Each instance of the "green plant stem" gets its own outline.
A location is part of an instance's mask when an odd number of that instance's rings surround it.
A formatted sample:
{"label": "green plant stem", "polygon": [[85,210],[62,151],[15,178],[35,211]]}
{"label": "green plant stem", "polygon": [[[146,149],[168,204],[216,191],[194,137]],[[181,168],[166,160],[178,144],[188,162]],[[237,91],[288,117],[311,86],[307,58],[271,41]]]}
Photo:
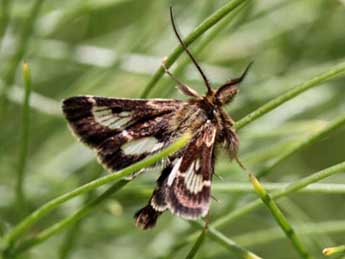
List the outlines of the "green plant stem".
{"label": "green plant stem", "polygon": [[190,137],[189,135],[185,135],[179,139],[174,143],[162,151],[132,165],[117,172],[107,176],[102,177],[79,187],[50,201],[43,205],[27,217],[17,225],[3,237],[4,244],[8,247],[12,246],[15,241],[35,223],[44,216],[57,207],[61,204],[77,196],[87,192],[105,184],[113,182],[140,170],[151,165],[160,160],[166,157],[180,149],[189,141]]}
{"label": "green plant stem", "polygon": [[284,160],[296,153],[296,151],[300,150],[309,145],[312,144],[328,135],[332,132],[341,127],[345,125],[345,115],[342,115],[337,119],[328,124],[327,126],[318,132],[315,133],[308,137],[304,140],[290,147],[286,150],[281,153],[269,166],[259,172],[258,172],[257,176],[260,177],[266,176],[273,169]]}
{"label": "green plant stem", "polygon": [[45,0],[36,0],[32,6],[29,13],[28,17],[24,23],[23,27],[18,40],[18,45],[15,53],[12,57],[8,62],[8,66],[5,68],[4,75],[4,86],[0,94],[0,119],[3,119],[6,113],[5,113],[7,105],[7,95],[9,88],[13,85],[15,78],[17,68],[24,55],[28,45],[33,29],[34,24],[38,16],[39,11],[44,1]]}
{"label": "green plant stem", "polygon": [[[251,232],[233,237],[237,242],[245,246],[256,246],[265,244],[270,243],[277,240],[285,237],[280,228],[281,227],[272,227],[272,228]],[[345,230],[345,220],[339,220],[337,221],[328,221],[324,222],[310,223],[296,224],[295,226],[298,231],[299,235],[306,236],[324,235],[326,233],[343,233]]]}
{"label": "green plant stem", "polygon": [[[298,234],[298,236],[302,237],[302,235],[297,227],[298,224],[302,224],[308,222],[313,222],[313,214],[309,215],[304,209],[304,208],[303,204],[299,204],[294,201],[296,200],[289,197],[286,197],[280,201],[279,202],[280,207],[285,211],[287,216],[290,217],[295,229]],[[330,243],[332,242],[330,237],[331,236],[327,235],[316,234],[312,236],[309,236],[309,238],[305,238],[302,240],[307,248],[311,249],[312,247],[315,252],[315,249],[321,249],[321,247],[323,247],[325,243]]]}
{"label": "green plant stem", "polygon": [[99,205],[108,198],[127,184],[130,180],[120,180],[114,184],[99,196],[87,203],[87,204],[72,215],[66,218],[46,229],[37,234],[33,237],[24,241],[16,248],[14,248],[14,254],[18,254],[23,252],[29,249],[34,246],[39,244],[68,227],[78,222],[82,218],[91,212],[95,207]]}
{"label": "green plant stem", "polygon": [[[70,258],[72,253],[73,253],[75,246],[75,245],[81,234],[82,221],[78,220],[72,225],[70,227],[66,232],[64,235],[63,240],[60,246],[59,247],[57,254],[59,259],[65,259]],[[25,246],[24,242],[28,242],[30,241],[25,240],[25,241],[19,245],[18,250],[15,250],[14,253],[17,254],[21,253],[21,249],[22,245]],[[36,235],[34,238],[38,238]],[[41,242],[37,242],[37,244],[41,243]],[[41,241],[43,242],[44,240]],[[31,246],[32,247],[35,245]],[[25,248],[24,251],[26,250]]]}
{"label": "green plant stem", "polygon": [[[345,194],[345,184],[327,183],[316,183],[309,185],[305,188],[297,190],[298,192],[305,193],[328,194]],[[249,193],[253,192],[251,185],[247,183],[214,183],[212,186],[212,190],[216,192],[229,193]],[[269,183],[265,182],[265,188],[270,191],[278,191],[284,189],[292,183]]]}
{"label": "green plant stem", "polygon": [[[212,227],[210,227],[208,232],[208,236],[215,241],[221,244],[226,248],[231,251],[234,252],[234,249],[238,251],[237,254],[238,254],[242,257],[239,258],[248,259],[261,259],[261,257],[260,257],[246,249],[242,248],[244,247],[239,246],[233,241],[229,239],[224,235],[223,234]],[[230,248],[231,246],[231,250]]]}
{"label": "green plant stem", "polygon": [[345,255],[345,245],[340,245],[342,246],[333,247],[329,247],[322,250],[324,251],[322,251],[324,255],[329,256],[333,255],[338,254],[344,253]]}
{"label": "green plant stem", "polygon": [[300,240],[297,236],[294,229],[288,221],[287,219],[280,209],[271,196],[253,174],[249,174],[250,180],[255,190],[263,202],[268,208],[273,216],[280,227],[284,232],[288,239],[290,239],[293,245],[302,258],[309,259],[313,258],[309,254]]}
{"label": "green plant stem", "polygon": [[[238,254],[242,257],[239,258],[250,259],[258,259],[262,258],[260,257],[246,249],[238,245],[233,241],[229,239],[224,235],[223,234],[212,227],[210,227],[208,232],[208,236],[215,241],[221,244],[226,248],[231,251],[234,252],[234,249],[238,251],[237,254]],[[230,248],[231,246],[231,250]]]}
{"label": "green plant stem", "polygon": [[272,100],[263,105],[254,111],[235,123],[235,128],[238,129],[242,128],[248,124],[262,116],[286,102],[309,89],[310,89],[319,85],[344,73],[345,71],[345,62],[342,62],[323,73],[314,77],[308,81],[298,85],[292,88],[292,89]]}
{"label": "green plant stem", "polygon": [[[340,173],[345,171],[345,162],[343,162],[330,167],[315,173],[307,177],[301,179],[295,182],[290,184],[282,190],[272,193],[272,198],[274,199],[282,197],[299,190],[311,184],[319,181],[335,174]],[[239,209],[226,215],[221,217],[212,224],[213,227],[220,227],[230,223],[248,213],[261,206],[262,202],[258,199],[247,204],[243,206]]]}
{"label": "green plant stem", "polygon": [[[208,226],[207,232],[205,232],[211,239],[222,245],[230,251],[238,256],[238,257],[235,258],[252,259],[259,259],[262,257],[260,257],[248,250],[242,247],[235,242],[224,235],[220,232],[215,229],[215,228]],[[201,229],[204,229],[203,223],[190,221],[191,224]]]}
{"label": "green plant stem", "polygon": [[28,64],[24,63],[23,66],[24,92],[24,97],[22,111],[22,119],[20,135],[20,148],[18,162],[17,177],[16,192],[17,208],[19,216],[23,216],[26,211],[26,201],[24,191],[24,173],[25,171],[28,152],[29,136],[30,116],[30,105],[31,83],[30,72]]}
{"label": "green plant stem", "polygon": [[194,244],[192,248],[189,252],[185,258],[188,259],[193,259],[201,247],[205,239],[207,230],[207,227],[204,227],[199,236]]}
{"label": "green plant stem", "polygon": [[[235,9],[245,2],[250,0],[232,0],[219,9],[202,22],[199,26],[184,39],[185,44],[188,46],[208,30],[222,19],[233,10]],[[141,96],[142,98],[146,98],[156,84],[164,74],[164,69],[160,66],[158,70],[154,74],[149,82],[146,86]],[[180,56],[183,51],[182,45],[178,45],[173,51],[167,58],[166,62],[166,66],[169,68],[176,60]]]}

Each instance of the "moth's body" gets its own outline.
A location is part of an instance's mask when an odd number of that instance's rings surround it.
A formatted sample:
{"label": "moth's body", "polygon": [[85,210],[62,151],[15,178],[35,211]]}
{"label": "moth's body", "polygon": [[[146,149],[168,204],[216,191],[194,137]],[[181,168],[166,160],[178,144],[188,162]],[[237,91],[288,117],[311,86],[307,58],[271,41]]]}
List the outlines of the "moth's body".
{"label": "moth's body", "polygon": [[174,30],[180,42],[202,75],[207,87],[207,92],[205,96],[201,96],[192,89],[178,81],[163,64],[167,74],[176,81],[181,92],[190,97],[188,101],[157,99],[128,99],[85,96],[67,98],[63,103],[63,110],[72,130],[81,141],[96,150],[100,162],[111,172],[115,172],[165,148],[185,133],[190,133],[192,137],[189,143],[183,148],[155,166],[161,170],[156,187],[147,205],[136,213],[136,224],[141,228],[146,229],[154,226],[159,215],[169,209],[172,213],[187,219],[195,219],[206,216],[209,210],[212,177],[214,173],[215,151],[218,145],[224,147],[229,153],[230,158],[236,158],[239,142],[238,137],[233,127],[234,122],[222,107],[231,101],[238,91],[238,83],[242,81],[248,70],[249,65],[241,77],[226,82],[216,90],[212,89],[207,79],[181,39],[176,30],[171,13]]}

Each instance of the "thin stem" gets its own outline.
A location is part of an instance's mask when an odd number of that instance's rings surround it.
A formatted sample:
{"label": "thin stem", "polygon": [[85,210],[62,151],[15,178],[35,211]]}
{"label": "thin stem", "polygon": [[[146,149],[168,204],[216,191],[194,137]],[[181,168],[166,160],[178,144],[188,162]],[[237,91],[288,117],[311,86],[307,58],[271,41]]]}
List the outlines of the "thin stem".
{"label": "thin stem", "polygon": [[[298,192],[305,193],[328,194],[345,194],[345,184],[327,183],[314,183],[316,184],[311,184],[302,189],[299,189]],[[238,183],[214,183],[212,186],[212,190],[216,192],[227,193],[252,193],[253,190],[250,184],[246,183]],[[265,188],[270,191],[278,191],[287,187],[292,183],[271,183],[265,182]]]}
{"label": "thin stem", "polygon": [[[345,171],[345,162],[343,162],[330,167],[315,173],[307,177],[301,179],[289,185],[283,189],[279,191],[272,193],[272,198],[276,199],[298,191],[313,183],[317,182],[328,177]],[[212,224],[213,227],[220,227],[230,223],[239,218],[259,207],[262,204],[259,199],[246,204],[239,209],[226,215],[221,217]]]}
{"label": "thin stem", "polygon": [[[272,227],[272,228],[251,232],[245,234],[241,234],[233,237],[237,242],[243,245],[248,246],[254,246],[263,245],[283,238],[284,236],[279,227]],[[345,230],[345,220],[339,220],[337,221],[331,221],[312,223],[306,223],[296,224],[295,226],[299,234],[303,236],[313,236],[328,233],[334,234],[339,233],[343,233]]]}
{"label": "thin stem", "polygon": [[166,157],[180,149],[189,141],[190,137],[189,135],[185,135],[168,147],[160,152],[119,171],[110,175],[102,177],[79,187],[70,192],[64,194],[50,201],[43,205],[27,217],[17,225],[3,237],[3,241],[8,247],[12,245],[15,241],[35,223],[44,216],[57,207],[61,204],[77,196],[92,190],[98,187],[103,185],[120,179],[131,174],[151,165],[165,157]]}
{"label": "thin stem", "polygon": [[24,92],[24,97],[22,111],[22,119],[20,135],[21,135],[20,140],[20,148],[18,161],[17,178],[16,190],[17,208],[20,216],[23,216],[26,211],[26,201],[24,192],[23,188],[24,180],[24,173],[25,171],[28,152],[29,136],[30,116],[30,105],[31,83],[30,72],[28,64],[24,63],[23,66]]}
{"label": "thin stem", "polygon": [[260,259],[262,258],[252,252],[240,246],[236,243],[212,227],[210,227],[208,233],[209,237],[215,241],[223,245],[224,247],[233,252],[235,251],[242,257],[240,258],[249,259]]}
{"label": "thin stem", "polygon": [[[213,240],[222,245],[230,251],[238,256],[238,257],[235,258],[254,259],[259,259],[262,258],[258,256],[252,252],[243,247],[239,245],[234,241],[230,239],[214,228],[209,226],[208,228],[207,235]],[[205,228],[204,227],[200,222],[196,222],[190,221],[191,224],[201,229]]]}
{"label": "thin stem", "polygon": [[205,239],[207,230],[207,227],[204,227],[204,228],[201,232],[199,236],[194,244],[192,248],[189,252],[185,258],[188,259],[193,259],[201,247]]}
{"label": "thin stem", "polygon": [[[70,227],[66,232],[64,235],[63,240],[60,246],[59,246],[57,254],[59,259],[66,259],[70,258],[73,252],[77,241],[81,235],[81,230],[82,222],[83,221],[79,220],[72,225]],[[18,250],[13,251],[17,254],[19,254],[22,246],[26,246],[25,245],[24,243],[28,242],[26,239],[25,241],[19,245]],[[38,242],[34,245],[41,243],[41,242]],[[36,235],[34,238],[38,238]],[[32,246],[28,248],[29,250]],[[55,232],[58,233],[59,231]],[[44,240],[41,241],[43,242]]]}
{"label": "thin stem", "polygon": [[[233,0],[223,6],[206,19],[192,32],[184,39],[184,43],[188,46],[208,30],[222,19],[233,10],[240,6],[243,3],[250,0]],[[141,96],[142,98],[146,98],[156,84],[164,74],[164,68],[160,67],[154,74],[149,82],[146,86]],[[183,47],[179,44],[168,57],[166,61],[166,66],[169,68],[183,52]]]}
{"label": "thin stem", "polygon": [[262,185],[253,174],[249,174],[250,180],[255,190],[263,202],[268,208],[278,224],[285,234],[291,241],[293,245],[302,258],[310,259],[312,258],[309,254],[300,240],[297,236],[294,229],[288,221],[269,193],[265,189]]}
{"label": "thin stem", "polygon": [[14,248],[14,254],[18,254],[23,252],[33,247],[34,246],[39,244],[68,227],[78,222],[82,218],[91,212],[95,207],[99,205],[113,194],[121,189],[130,181],[127,180],[121,180],[115,183],[102,194],[89,202],[83,207],[77,211],[72,215],[66,218],[46,229],[40,232],[31,238],[26,240],[22,243],[16,248]]}
{"label": "thin stem", "polygon": [[298,85],[292,88],[292,89],[272,100],[263,105],[237,122],[236,121],[235,128],[238,129],[243,127],[262,116],[284,103],[309,89],[317,86],[329,80],[341,75],[345,72],[345,62],[343,62],[338,65],[333,67],[327,71],[321,74],[316,76],[308,81]]}

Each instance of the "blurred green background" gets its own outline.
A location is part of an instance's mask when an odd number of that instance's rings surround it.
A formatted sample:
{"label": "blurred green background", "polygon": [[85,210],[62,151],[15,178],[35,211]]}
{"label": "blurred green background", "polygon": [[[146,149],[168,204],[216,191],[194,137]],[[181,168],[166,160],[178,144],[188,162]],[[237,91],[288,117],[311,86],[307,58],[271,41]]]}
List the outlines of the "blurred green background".
{"label": "blurred green background", "polygon": [[[95,159],[95,155],[71,135],[61,112],[61,100],[69,96],[89,94],[93,95],[138,98],[165,56],[169,55],[178,44],[171,27],[169,16],[169,4],[173,5],[177,23],[182,34],[187,35],[206,18],[229,1],[219,0],[180,1],[144,0],[62,0],[56,1],[2,0],[0,7],[0,88],[8,90],[4,104],[0,127],[0,230],[3,235],[24,217],[16,207],[15,189],[19,156],[23,86],[21,64],[24,59],[29,63],[32,75],[32,86],[28,153],[24,184],[28,213],[49,200],[93,179],[106,174]],[[226,108],[234,119],[238,120],[268,101],[344,60],[345,54],[345,2],[316,0],[252,1],[237,11],[235,18],[214,27],[190,46],[214,86],[239,75],[251,60],[255,62],[246,79],[241,85],[241,91],[234,102]],[[174,246],[195,230],[189,223],[169,213],[163,214],[154,230],[142,232],[134,226],[133,213],[146,203],[159,172],[141,176],[101,205],[82,221],[30,250],[22,258],[154,258],[184,258],[194,243],[190,243],[179,250]],[[285,150],[323,128],[331,121],[345,114],[345,79],[341,77],[323,84],[298,96],[239,131],[241,142],[239,157],[256,173],[267,167]],[[278,203],[314,258],[323,258],[321,251],[324,247],[345,243],[345,174],[329,177],[325,182],[340,184],[340,191],[334,195],[321,191],[293,194]],[[284,236],[267,209],[263,207],[221,228],[222,233],[264,258],[290,259],[298,257],[289,240]],[[271,170],[262,182],[291,182],[343,161],[345,157],[345,131],[343,127],[322,138],[316,143],[296,152]],[[225,180],[214,179],[215,185],[244,183],[249,187],[247,191],[226,191],[214,188],[213,194],[219,202],[213,202],[210,216],[211,222],[230,211],[234,211],[257,197],[250,189],[247,176],[220,151],[215,172]],[[105,189],[101,188],[95,192],[75,199],[60,207],[37,224],[29,233],[34,234],[76,211],[87,200]],[[219,244],[207,238],[196,258],[238,258]],[[184,99],[169,78],[163,77],[148,97]],[[200,77],[189,61],[177,74],[181,80],[203,94],[205,90]],[[218,29],[201,52],[196,50],[213,29]],[[29,16],[33,4],[37,4],[37,16],[34,20]],[[276,228],[277,236],[266,231]],[[184,54],[177,64],[186,62]]]}

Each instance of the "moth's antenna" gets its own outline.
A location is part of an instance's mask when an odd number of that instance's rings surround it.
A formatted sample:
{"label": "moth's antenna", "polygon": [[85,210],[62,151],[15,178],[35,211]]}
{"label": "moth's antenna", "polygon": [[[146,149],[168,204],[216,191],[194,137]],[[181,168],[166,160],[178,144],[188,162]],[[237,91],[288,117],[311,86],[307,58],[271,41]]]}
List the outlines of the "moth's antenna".
{"label": "moth's antenna", "polygon": [[220,85],[219,91],[220,91],[225,88],[230,86],[238,84],[243,81],[243,80],[246,76],[249,70],[253,63],[253,61],[251,61],[247,66],[241,76],[237,78],[232,79],[228,81],[224,84],[221,87]]}
{"label": "moth's antenna", "polygon": [[186,45],[183,41],[177,30],[174,19],[173,10],[172,6],[170,6],[170,15],[171,21],[173,28],[175,34],[183,48],[189,56],[196,67],[201,75],[204,81],[207,88],[208,92],[211,92],[212,90],[209,82],[206,76],[202,70],[200,66],[195,59],[189,50]]}

